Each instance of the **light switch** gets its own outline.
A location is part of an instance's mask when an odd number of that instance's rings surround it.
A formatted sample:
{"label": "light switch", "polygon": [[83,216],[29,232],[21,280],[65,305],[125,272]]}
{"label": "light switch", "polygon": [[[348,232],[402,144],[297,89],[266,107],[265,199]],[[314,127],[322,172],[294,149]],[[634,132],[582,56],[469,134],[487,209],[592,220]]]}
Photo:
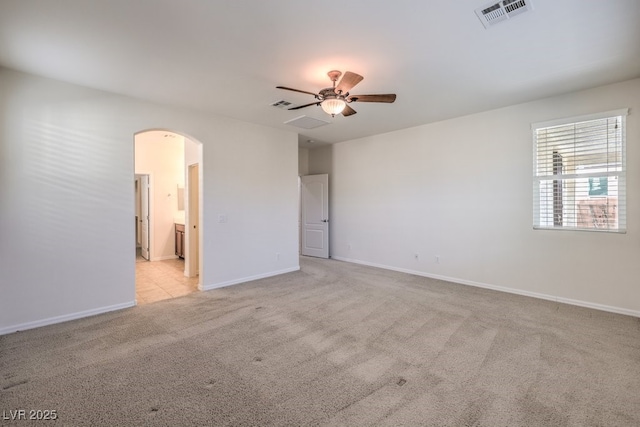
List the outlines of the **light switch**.
{"label": "light switch", "polygon": [[226,223],[228,222],[228,218],[226,214],[219,214],[218,217],[218,223]]}

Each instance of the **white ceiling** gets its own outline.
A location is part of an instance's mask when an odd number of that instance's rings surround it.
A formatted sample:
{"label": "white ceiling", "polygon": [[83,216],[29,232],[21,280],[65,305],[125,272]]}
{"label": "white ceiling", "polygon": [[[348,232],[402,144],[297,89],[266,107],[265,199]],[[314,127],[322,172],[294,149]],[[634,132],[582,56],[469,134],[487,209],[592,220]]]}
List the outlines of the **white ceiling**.
{"label": "white ceiling", "polygon": [[[532,0],[535,9],[486,30],[473,11],[490,2],[483,0],[345,0],[336,2],[299,0],[0,0],[0,62],[2,66],[99,89],[171,105],[195,109],[300,133],[301,144],[310,138],[318,143],[332,143],[386,132],[632,78],[640,77],[640,0]],[[366,77],[351,94],[397,93],[395,104],[352,104],[358,115],[330,118],[318,106],[290,112],[269,105],[283,98],[297,105],[312,102],[312,96],[276,89],[277,84],[314,92],[331,85],[325,72],[333,69],[353,71]],[[312,130],[299,129],[283,123],[303,114],[332,122]]]}

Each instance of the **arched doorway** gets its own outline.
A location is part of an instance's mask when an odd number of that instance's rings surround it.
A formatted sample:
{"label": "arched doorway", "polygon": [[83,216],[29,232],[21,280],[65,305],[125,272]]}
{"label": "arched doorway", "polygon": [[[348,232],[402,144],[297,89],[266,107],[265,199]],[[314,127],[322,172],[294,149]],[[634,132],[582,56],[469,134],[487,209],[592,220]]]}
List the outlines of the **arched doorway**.
{"label": "arched doorway", "polygon": [[[144,304],[185,295],[203,288],[200,281],[202,252],[200,222],[202,201],[202,144],[189,136],[167,129],[147,129],[134,134],[134,177],[136,193],[136,230],[135,234],[136,250],[136,304]],[[148,205],[148,216],[142,211]],[[148,236],[148,241],[143,240]]]}

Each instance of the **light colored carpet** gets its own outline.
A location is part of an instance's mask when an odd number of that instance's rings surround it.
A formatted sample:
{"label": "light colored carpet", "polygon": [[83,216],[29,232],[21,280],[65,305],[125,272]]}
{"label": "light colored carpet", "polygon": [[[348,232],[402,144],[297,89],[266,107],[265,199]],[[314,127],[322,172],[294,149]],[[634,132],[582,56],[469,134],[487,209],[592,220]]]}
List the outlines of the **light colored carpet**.
{"label": "light colored carpet", "polygon": [[[74,426],[157,425],[167,426],[210,425],[455,426],[640,426],[640,321],[633,318],[335,261],[303,258],[301,271],[228,288],[193,294],[172,300],[0,337],[0,414],[20,409],[57,410],[57,425]],[[4,419],[2,425],[26,425]]]}

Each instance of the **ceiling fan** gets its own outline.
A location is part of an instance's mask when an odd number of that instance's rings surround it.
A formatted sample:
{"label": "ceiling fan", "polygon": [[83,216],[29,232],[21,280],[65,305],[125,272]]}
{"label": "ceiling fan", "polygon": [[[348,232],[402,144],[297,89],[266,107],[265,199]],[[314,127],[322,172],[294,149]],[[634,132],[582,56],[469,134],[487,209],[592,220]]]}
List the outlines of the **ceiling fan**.
{"label": "ceiling fan", "polygon": [[300,106],[289,108],[289,110],[295,110],[300,109],[314,105],[320,105],[325,112],[333,117],[341,112],[343,116],[349,116],[357,113],[348,104],[354,102],[370,102],[393,103],[396,98],[396,94],[353,95],[348,92],[356,85],[363,80],[363,76],[357,74],[347,70],[338,84],[337,82],[342,74],[339,70],[332,70],[327,73],[333,84],[332,87],[322,89],[317,93],[281,86],[276,88],[308,94],[314,96],[316,101]]}

